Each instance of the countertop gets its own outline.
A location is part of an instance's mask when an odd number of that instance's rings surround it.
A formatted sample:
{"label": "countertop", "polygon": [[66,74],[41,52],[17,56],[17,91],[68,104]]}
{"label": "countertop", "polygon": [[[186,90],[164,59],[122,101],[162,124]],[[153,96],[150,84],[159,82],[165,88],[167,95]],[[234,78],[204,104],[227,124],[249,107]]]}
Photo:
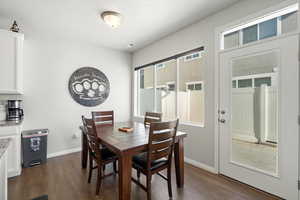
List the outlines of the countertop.
{"label": "countertop", "polygon": [[0,121],[0,127],[9,126],[17,126],[22,124],[22,120],[18,120],[20,121]]}
{"label": "countertop", "polygon": [[0,139],[0,160],[8,148],[9,144],[11,139]]}

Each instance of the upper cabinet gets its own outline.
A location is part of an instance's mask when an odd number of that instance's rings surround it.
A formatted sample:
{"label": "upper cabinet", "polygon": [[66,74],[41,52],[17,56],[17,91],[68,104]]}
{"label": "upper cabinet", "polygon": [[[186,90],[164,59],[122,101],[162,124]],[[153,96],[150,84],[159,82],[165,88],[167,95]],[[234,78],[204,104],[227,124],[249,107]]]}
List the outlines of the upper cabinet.
{"label": "upper cabinet", "polygon": [[9,31],[4,30],[0,30],[0,94],[23,94],[23,47],[24,35],[20,33],[16,33]]}

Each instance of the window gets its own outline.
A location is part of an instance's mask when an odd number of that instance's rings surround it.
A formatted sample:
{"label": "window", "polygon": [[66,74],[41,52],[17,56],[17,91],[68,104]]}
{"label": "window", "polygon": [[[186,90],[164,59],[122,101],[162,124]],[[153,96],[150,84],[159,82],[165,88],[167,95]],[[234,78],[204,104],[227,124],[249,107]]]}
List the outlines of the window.
{"label": "window", "polygon": [[255,87],[261,87],[263,85],[271,86],[271,77],[264,77],[262,78],[256,78],[254,79],[254,83]]}
{"label": "window", "polygon": [[146,111],[154,111],[162,113],[163,120],[171,120],[179,117],[181,123],[188,123],[200,125],[204,125],[204,84],[203,75],[205,54],[199,50],[194,53],[186,55],[181,54],[177,57],[174,56],[168,61],[145,67],[140,69],[136,69],[137,81],[139,81],[137,95],[137,104],[136,108],[138,109],[136,113],[140,116],[144,116]]}
{"label": "window", "polygon": [[186,83],[186,88],[187,92],[189,90],[194,90],[201,91],[202,89],[202,82],[195,82],[189,83],[190,82]]}
{"label": "window", "polygon": [[296,30],[297,26],[297,13],[296,11],[282,16],[281,16],[280,20],[281,24],[281,30],[282,34],[291,32]]}
{"label": "window", "polygon": [[[184,56],[179,59],[179,67],[178,96],[178,115],[181,122],[202,125],[204,125],[204,115],[205,117],[204,102],[205,93],[204,86],[204,64],[203,59],[198,59],[193,62],[186,62]],[[203,52],[202,58],[205,57]]]}
{"label": "window", "polygon": [[202,89],[202,83],[197,83],[199,84],[195,84],[195,90],[201,91]]}
{"label": "window", "polygon": [[144,116],[146,111],[154,111],[154,98],[153,100],[154,94],[154,66],[152,66],[140,70],[137,72],[139,77],[138,78],[139,82],[138,95],[139,102],[138,107],[138,114],[142,116]]}
{"label": "window", "polygon": [[187,86],[187,90],[194,90],[194,84],[190,84],[188,85]]}
{"label": "window", "polygon": [[[156,108],[155,110],[162,113],[163,120],[171,120],[176,118],[176,107],[175,109],[176,100],[175,88],[176,74],[177,62],[174,58],[173,60],[163,63],[164,67],[163,68],[157,67],[161,64],[156,65]],[[169,90],[169,85],[173,86],[173,90]],[[163,85],[163,88],[158,86]]]}
{"label": "window", "polygon": [[243,36],[243,44],[246,44],[250,42],[257,41],[258,39],[258,25],[253,25],[255,26],[252,26],[245,28],[242,30]]}
{"label": "window", "polygon": [[239,46],[239,31],[235,31],[237,32],[230,33],[224,36],[224,48],[226,49],[235,47]]}
{"label": "window", "polygon": [[144,70],[140,70],[140,88],[143,89],[145,88],[144,75]]}
{"label": "window", "polygon": [[158,64],[156,65],[156,69],[161,69],[165,67],[165,64],[163,63]]}
{"label": "window", "polygon": [[175,83],[168,83],[168,90],[171,91],[175,91]]}
{"label": "window", "polygon": [[252,89],[252,79],[241,79],[243,80],[238,80],[238,88],[244,88],[251,87]]}
{"label": "window", "polygon": [[232,88],[236,88],[236,86],[237,88],[236,83],[238,81],[234,80],[232,82]]}
{"label": "window", "polygon": [[189,61],[200,58],[201,57],[201,53],[200,52],[196,52],[198,53],[195,53],[188,55],[184,57],[184,61],[187,61],[185,62]]}
{"label": "window", "polygon": [[265,74],[260,74],[245,76],[238,77],[234,77],[234,79],[232,82],[232,88],[257,88],[262,86],[265,85],[270,87],[275,85],[276,75],[276,74],[274,71],[273,73]]}
{"label": "window", "polygon": [[277,36],[281,34],[285,34],[297,30],[298,25],[297,18],[298,4],[295,4],[288,7],[255,20],[229,30],[222,33],[223,39],[221,43],[221,49],[225,49],[232,48],[244,45],[255,41],[262,40],[268,38]]}
{"label": "window", "polygon": [[260,23],[259,26],[259,38],[262,39],[263,39],[275,36],[277,35],[277,18],[276,18]]}

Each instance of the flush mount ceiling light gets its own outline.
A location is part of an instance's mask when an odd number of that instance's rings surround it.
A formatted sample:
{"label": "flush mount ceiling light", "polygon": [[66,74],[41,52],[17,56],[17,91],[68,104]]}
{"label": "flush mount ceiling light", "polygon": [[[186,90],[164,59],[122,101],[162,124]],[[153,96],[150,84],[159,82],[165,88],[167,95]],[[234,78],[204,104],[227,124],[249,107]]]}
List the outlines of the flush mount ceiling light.
{"label": "flush mount ceiling light", "polygon": [[110,27],[115,28],[119,27],[121,23],[122,17],[120,13],[112,11],[104,11],[101,15],[102,18],[104,22],[110,26]]}

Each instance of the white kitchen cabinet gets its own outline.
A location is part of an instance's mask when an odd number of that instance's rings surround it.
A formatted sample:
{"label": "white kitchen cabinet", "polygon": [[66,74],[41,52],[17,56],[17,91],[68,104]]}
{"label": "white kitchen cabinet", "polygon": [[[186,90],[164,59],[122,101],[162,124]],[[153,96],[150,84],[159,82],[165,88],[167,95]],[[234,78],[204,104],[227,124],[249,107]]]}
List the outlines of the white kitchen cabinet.
{"label": "white kitchen cabinet", "polygon": [[15,33],[10,31],[4,30],[0,30],[0,94],[23,94],[23,47],[24,35],[20,33]]}
{"label": "white kitchen cabinet", "polygon": [[3,200],[7,200],[7,152],[5,152],[2,156],[1,158],[0,156],[0,184],[1,182],[0,187],[0,199]]}
{"label": "white kitchen cabinet", "polygon": [[7,171],[8,177],[12,177],[17,176],[21,174],[21,126],[9,126],[5,127],[0,127],[0,139],[3,139],[10,138],[11,140],[10,144],[7,151]]}

